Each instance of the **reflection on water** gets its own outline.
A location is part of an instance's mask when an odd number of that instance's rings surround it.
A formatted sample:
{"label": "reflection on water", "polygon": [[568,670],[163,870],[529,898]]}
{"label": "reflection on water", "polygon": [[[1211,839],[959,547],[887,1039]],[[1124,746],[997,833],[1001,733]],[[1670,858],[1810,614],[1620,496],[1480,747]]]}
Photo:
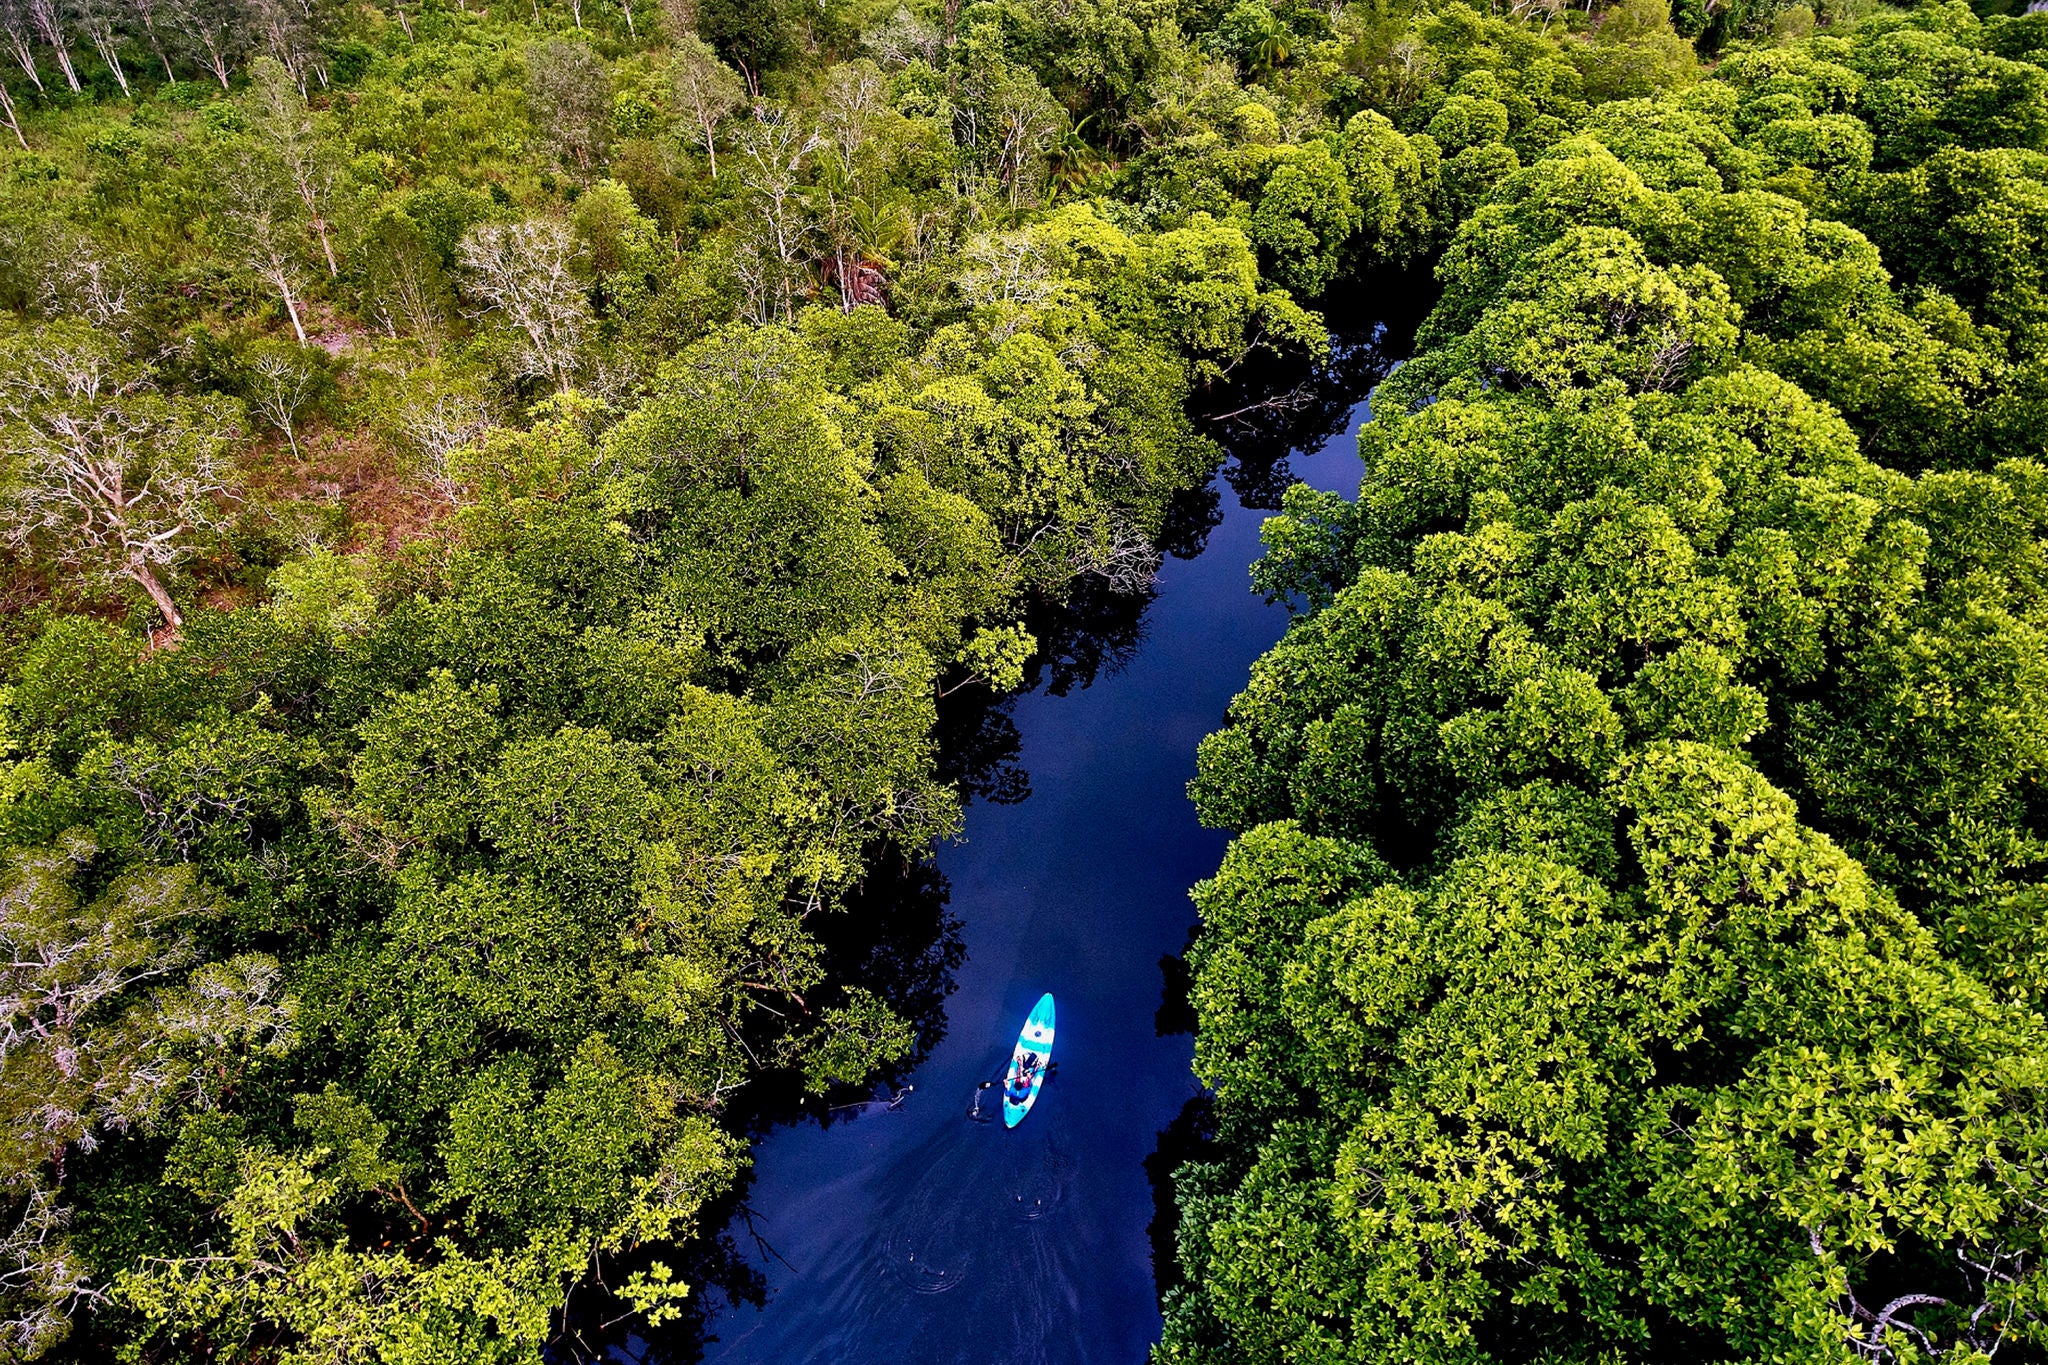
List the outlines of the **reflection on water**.
{"label": "reflection on water", "polygon": [[[1286,619],[1248,591],[1260,519],[1295,477],[1349,493],[1357,487],[1354,433],[1363,396],[1405,346],[1404,329],[1378,328],[1346,340],[1322,373],[1246,373],[1235,391],[1207,396],[1208,429],[1230,454],[1223,478],[1175,506],[1157,597],[1087,593],[1030,621],[1041,647],[1026,696],[996,701],[968,688],[941,709],[942,767],[971,800],[964,840],[927,861],[884,859],[846,912],[819,924],[834,979],[876,987],[919,1026],[920,1053],[868,1092],[799,1103],[795,1091],[759,1085],[743,1100],[762,1139],[722,1234],[697,1246],[679,1273],[698,1288],[695,1319],[620,1353],[644,1361],[793,1365],[803,1362],[1142,1362],[1158,1330],[1154,1263],[1170,1278],[1170,1170],[1208,1141],[1208,1108],[1192,1082],[1183,951],[1193,919],[1186,888],[1215,869],[1224,836],[1198,828],[1184,795],[1195,747]],[[976,1088],[1000,1075],[1023,1015],[1045,989],[1060,1002],[1059,1058],[1036,1108],[1014,1131],[1002,1128],[997,1093]]]}
{"label": "reflection on water", "polygon": [[1153,1191],[1153,1215],[1147,1231],[1152,1248],[1157,1291],[1162,1297],[1184,1280],[1174,1251],[1181,1216],[1175,1198],[1175,1172],[1185,1163],[1212,1159],[1215,1151],[1214,1103],[1206,1092],[1192,1096],[1169,1124],[1159,1133],[1157,1147],[1145,1160],[1145,1170]]}

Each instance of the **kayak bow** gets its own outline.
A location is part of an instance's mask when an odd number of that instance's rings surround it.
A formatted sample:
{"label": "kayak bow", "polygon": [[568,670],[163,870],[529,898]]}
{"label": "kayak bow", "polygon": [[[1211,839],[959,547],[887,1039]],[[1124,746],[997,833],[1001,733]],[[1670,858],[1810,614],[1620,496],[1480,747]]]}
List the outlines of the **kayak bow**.
{"label": "kayak bow", "polygon": [[1041,1089],[1049,1064],[1055,1029],[1054,997],[1048,992],[1041,997],[1028,1016],[1017,1040],[1004,1085],[1004,1120],[1006,1128],[1014,1128],[1031,1109]]}

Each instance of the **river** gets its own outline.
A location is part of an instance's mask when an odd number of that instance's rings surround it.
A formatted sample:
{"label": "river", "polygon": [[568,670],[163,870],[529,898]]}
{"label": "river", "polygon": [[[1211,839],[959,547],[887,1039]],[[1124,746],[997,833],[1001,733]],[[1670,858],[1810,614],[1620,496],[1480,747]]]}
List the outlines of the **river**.
{"label": "river", "polygon": [[[756,1143],[754,1172],[729,1237],[744,1290],[708,1293],[702,1358],[725,1365],[1143,1362],[1161,1327],[1150,1237],[1156,1195],[1146,1167],[1166,1128],[1197,1094],[1173,976],[1194,919],[1188,888],[1217,868],[1226,836],[1199,826],[1185,794],[1198,741],[1217,726],[1253,662],[1285,629],[1286,613],[1251,594],[1246,571],[1259,552],[1258,527],[1289,478],[1355,496],[1364,391],[1389,369],[1413,323],[1353,330],[1328,369],[1305,379],[1296,405],[1212,425],[1230,455],[1222,474],[1192,507],[1149,603],[1093,642],[1107,662],[1098,669],[1088,648],[993,717],[997,746],[1016,750],[981,787],[1009,800],[977,800],[967,809],[963,839],[938,851],[922,952],[927,976],[950,981],[926,990],[924,1022],[939,1044],[896,1086],[901,1104],[840,1109],[829,1120],[775,1125]],[[968,1117],[978,1092],[985,1116],[1000,1110],[999,1091],[976,1092],[978,1081],[998,1076],[1025,1014],[1043,991],[1057,996],[1056,1067],[1033,1111],[1016,1130]]]}

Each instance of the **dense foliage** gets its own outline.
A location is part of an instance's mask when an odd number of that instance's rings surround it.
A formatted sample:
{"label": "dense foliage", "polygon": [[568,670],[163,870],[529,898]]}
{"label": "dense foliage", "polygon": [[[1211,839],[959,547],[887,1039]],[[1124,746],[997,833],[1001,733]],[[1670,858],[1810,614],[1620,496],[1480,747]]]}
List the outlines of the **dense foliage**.
{"label": "dense foliage", "polygon": [[0,1338],[11,1358],[429,1361],[584,1357],[684,1311],[676,1250],[746,1162],[731,1100],[763,1075],[855,1085],[921,1044],[878,984],[829,974],[820,935],[879,857],[918,859],[957,819],[933,739],[942,694],[1017,686],[1036,650],[1026,612],[1077,590],[1143,591],[1171,505],[1216,464],[1187,407],[1259,352],[1319,353],[1315,298],[1373,266],[1434,263],[1445,292],[1412,363],[1381,391],[1357,502],[1292,492],[1258,583],[1303,611],[1201,756],[1203,814],[1244,833],[1200,900],[1198,1068],[1216,1090],[1216,1144],[1182,1175],[1181,1261],[1162,1359],[1979,1357],[2041,1333],[2043,701],[2042,574],[2048,19],[1789,3],[1308,4],[1293,0],[581,3],[0,0],[0,533],[1,931],[10,949],[0,1044]]}
{"label": "dense foliage", "polygon": [[[1017,686],[1036,647],[1024,613],[1072,590],[1142,592],[1169,504],[1215,467],[1186,402],[1258,349],[1318,353],[1321,323],[1262,277],[1256,242],[1233,214],[1117,215],[1068,192],[1099,160],[1031,69],[1002,51],[1000,14],[947,38],[907,12],[851,10],[807,34],[797,12],[513,10],[222,5],[33,14],[0,7],[16,65],[1,112],[21,143],[0,165],[0,453],[5,455],[0,930],[9,950],[0,1046],[0,1337],[8,1358],[466,1361],[588,1355],[683,1311],[676,1250],[746,1162],[729,1105],[748,1082],[775,1073],[820,1092],[917,1055],[912,1022],[868,982],[828,977],[820,932],[880,856],[918,858],[954,827],[960,795],[940,779],[933,730],[942,693]],[[66,48],[89,28],[98,62]]]}
{"label": "dense foliage", "polygon": [[1162,1360],[1980,1360],[2047,1349],[2048,1028],[2041,961],[2048,649],[2048,469],[2040,461],[2042,217],[2048,108],[2042,17],[1980,19],[1952,3],[1726,53],[1705,81],[1598,106],[1520,149],[1452,236],[1436,270],[1445,291],[1411,362],[1378,391],[1355,502],[1295,488],[1254,577],[1299,611],[1203,750],[1194,797],[1209,822],[1243,832],[1197,897],[1205,924],[1192,955],[1199,1075],[1216,1089],[1214,1150],[1181,1173],[1183,1286],[1172,1299]]}

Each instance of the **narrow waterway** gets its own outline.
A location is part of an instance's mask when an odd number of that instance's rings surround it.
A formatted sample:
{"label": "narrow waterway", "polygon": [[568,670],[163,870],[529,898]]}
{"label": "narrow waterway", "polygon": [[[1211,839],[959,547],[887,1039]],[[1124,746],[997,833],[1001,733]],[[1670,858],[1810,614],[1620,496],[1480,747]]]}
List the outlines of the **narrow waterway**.
{"label": "narrow waterway", "polygon": [[[1142,1362],[1159,1331],[1146,1160],[1194,1093],[1191,1038],[1176,1032],[1171,966],[1194,922],[1187,888],[1216,869],[1225,836],[1199,827],[1185,793],[1198,741],[1217,725],[1254,659],[1282,634],[1287,616],[1248,590],[1260,524],[1289,478],[1355,495],[1364,390],[1385,372],[1403,337],[1380,326],[1352,334],[1335,363],[1279,407],[1214,427],[1231,452],[1208,507],[1196,506],[1186,556],[1167,559],[1134,641],[1084,685],[1041,687],[1010,708],[1030,795],[968,807],[964,840],[938,852],[963,955],[952,967],[941,1042],[909,1078],[901,1103],[776,1127],[755,1147],[755,1174],[729,1241],[754,1275],[753,1293],[722,1299],[703,1327],[704,1359],[734,1365],[993,1362]],[[1056,1066],[1033,1113],[1014,1131],[969,1117],[979,1082],[998,1075],[1025,1014],[1044,990],[1058,998]],[[1001,1108],[993,1089],[981,1095],[985,1118]]]}

